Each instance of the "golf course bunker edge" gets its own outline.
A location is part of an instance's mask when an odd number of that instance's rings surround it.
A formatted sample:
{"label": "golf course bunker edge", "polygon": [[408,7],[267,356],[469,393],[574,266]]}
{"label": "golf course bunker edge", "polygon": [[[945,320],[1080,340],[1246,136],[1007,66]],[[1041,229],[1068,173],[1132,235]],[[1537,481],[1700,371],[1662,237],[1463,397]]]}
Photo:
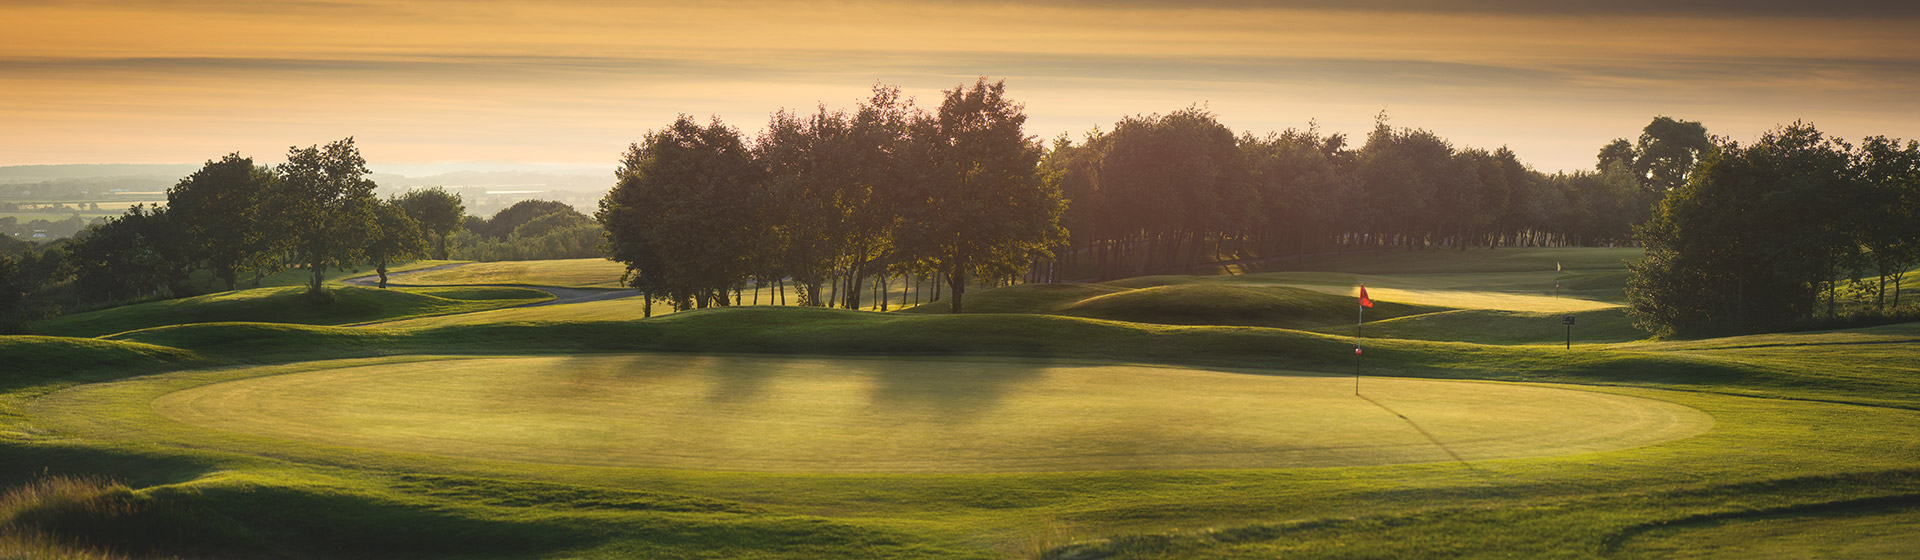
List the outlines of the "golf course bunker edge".
{"label": "golf course bunker edge", "polygon": [[160,395],[150,405],[164,417],[204,428],[329,445],[485,459],[615,467],[782,472],[975,472],[1334,467],[1538,457],[1639,447],[1698,435],[1714,425],[1710,415],[1660,400],[1534,385],[1396,378],[1365,378],[1358,397],[1351,377],[1253,374],[1167,367],[980,360],[626,354],[480,358],[358,365],[216,383]]}

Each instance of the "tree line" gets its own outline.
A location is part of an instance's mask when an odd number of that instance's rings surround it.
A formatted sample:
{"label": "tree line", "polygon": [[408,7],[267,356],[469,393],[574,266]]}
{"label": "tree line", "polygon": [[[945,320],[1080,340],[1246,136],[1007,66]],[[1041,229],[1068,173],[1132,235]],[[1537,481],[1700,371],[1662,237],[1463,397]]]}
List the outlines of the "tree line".
{"label": "tree line", "polygon": [[1040,175],[1041,144],[1024,134],[1025,109],[1005,95],[1005,83],[981,81],[945,91],[936,111],[922,111],[891,86],[880,86],[851,112],[821,108],[807,116],[780,110],[751,144],[738,130],[715,119],[704,125],[684,116],[628,148],[616,172],[616,181],[595,216],[606,231],[608,257],[627,265],[626,283],[642,292],[649,316],[655,299],[680,310],[741,303],[746,287],[775,286],[783,298],[788,280],[795,284],[804,305],[860,308],[864,289],[885,295],[893,278],[911,279],[916,288],[931,279],[937,299],[942,286],[951,310],[960,313],[969,283],[1013,277],[1048,259],[1066,234],[1058,220],[1066,205],[1057,189]]}
{"label": "tree line", "polygon": [[1704,131],[1662,116],[1648,126],[1637,143],[1618,140],[1602,149],[1594,170],[1547,174],[1533,170],[1508,149],[1459,148],[1429,130],[1390,127],[1384,113],[1357,149],[1345,135],[1323,133],[1313,126],[1264,135],[1234,132],[1202,108],[1190,108],[1176,112],[1125,118],[1106,131],[1095,129],[1078,141],[1063,136],[1054,140],[1042,163],[1043,174],[1071,201],[1063,221],[1072,234],[1051,277],[1107,279],[1145,274],[1201,271],[1223,260],[1257,264],[1326,251],[1396,247],[1401,249],[1632,244],[1632,226],[1646,219],[1648,208],[1672,186],[1666,170],[1688,167],[1707,141]]}
{"label": "tree line", "polygon": [[[1822,133],[1811,124],[1798,122],[1766,132],[1750,145],[1716,137],[1700,155],[1697,164],[1649,171],[1675,185],[1636,232],[1647,251],[1645,259],[1630,264],[1629,302],[1643,326],[1664,336],[1698,336],[1844,324],[1851,313],[1853,322],[1911,320],[1920,314],[1901,304],[1902,278],[1920,262],[1920,143],[1873,135],[1856,145]],[[1867,302],[1855,310],[1842,309],[1839,302],[1848,290]]]}

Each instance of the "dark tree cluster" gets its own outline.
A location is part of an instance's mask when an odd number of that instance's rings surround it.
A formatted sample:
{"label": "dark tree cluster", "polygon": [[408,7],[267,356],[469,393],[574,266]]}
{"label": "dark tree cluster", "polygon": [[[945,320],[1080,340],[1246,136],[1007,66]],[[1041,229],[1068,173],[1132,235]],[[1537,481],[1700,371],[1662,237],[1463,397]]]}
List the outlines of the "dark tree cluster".
{"label": "dark tree cluster", "polygon": [[[1384,116],[1358,149],[1342,134],[1323,134],[1313,127],[1260,136],[1235,133],[1203,109],[1191,108],[1168,114],[1130,117],[1117,122],[1111,131],[1094,130],[1079,142],[1058,138],[1041,163],[1044,175],[1071,201],[1065,220],[1072,244],[1057,251],[1072,277],[1105,279],[1153,273],[1184,272],[1221,261],[1266,262],[1312,253],[1356,248],[1587,245],[1630,243],[1631,229],[1656,197],[1635,178],[1636,164],[1676,158],[1688,144],[1651,124],[1639,147],[1620,141],[1624,165],[1611,164],[1605,150],[1597,171],[1548,175],[1530,169],[1510,150],[1461,149],[1428,130],[1389,127]],[[1660,166],[1649,172],[1664,181],[1672,166]]]}
{"label": "dark tree cluster", "polygon": [[822,108],[810,115],[776,112],[762,135],[751,142],[719,120],[703,125],[685,116],[629,148],[616,173],[618,182],[602,202],[596,216],[605,229],[609,256],[629,266],[626,281],[651,301],[660,298],[679,310],[742,303],[745,287],[775,286],[783,298],[790,278],[805,305],[860,308],[864,289],[887,295],[892,279],[910,280],[917,293],[924,280],[932,279],[936,294],[944,283],[952,311],[960,313],[965,287],[983,277],[994,283],[1015,277],[1046,261],[1065,236],[1058,219],[1065,206],[1054,186],[1038,174],[1041,146],[1023,133],[1023,108],[1005,96],[1004,83],[983,81],[946,91],[936,113],[920,111],[894,87],[880,87],[851,113]]}
{"label": "dark tree cluster", "polygon": [[1901,309],[1901,281],[1907,271],[1920,264],[1920,143],[1871,136],[1857,146],[1823,134],[1810,124],[1796,123],[1767,132],[1751,144],[1720,140],[1698,155],[1697,164],[1676,155],[1674,165],[1635,166],[1636,172],[1656,182],[1675,184],[1637,233],[1647,250],[1647,258],[1632,264],[1628,295],[1635,314],[1646,328],[1667,336],[1688,336],[1788,329],[1837,316],[1842,288],[1851,288],[1868,302],[1860,313],[1879,317],[1912,315]]}

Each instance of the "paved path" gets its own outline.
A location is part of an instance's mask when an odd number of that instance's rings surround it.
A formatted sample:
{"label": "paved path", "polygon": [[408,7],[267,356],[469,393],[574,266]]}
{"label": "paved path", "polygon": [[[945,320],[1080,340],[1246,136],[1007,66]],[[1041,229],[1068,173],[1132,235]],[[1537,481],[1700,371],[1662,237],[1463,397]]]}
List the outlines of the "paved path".
{"label": "paved path", "polygon": [[[425,272],[444,270],[472,263],[454,263],[407,271],[389,273],[387,285],[391,287],[444,287],[455,286],[478,287],[512,287],[533,289],[548,292],[556,297],[552,300],[512,307],[527,307],[609,300],[637,296],[638,291],[630,289],[610,289],[578,288],[516,284],[412,284],[403,282],[406,276]],[[378,286],[378,276],[376,274],[342,279],[343,283],[361,286]]]}

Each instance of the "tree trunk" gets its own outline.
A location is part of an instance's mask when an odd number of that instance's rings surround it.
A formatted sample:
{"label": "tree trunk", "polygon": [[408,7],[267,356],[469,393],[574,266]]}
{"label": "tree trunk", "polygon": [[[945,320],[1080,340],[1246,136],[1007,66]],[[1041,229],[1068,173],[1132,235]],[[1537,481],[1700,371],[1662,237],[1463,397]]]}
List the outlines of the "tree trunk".
{"label": "tree trunk", "polygon": [[862,299],[861,291],[864,286],[864,268],[861,263],[856,262],[848,268],[846,296],[841,299],[845,308],[852,310],[859,310]]}
{"label": "tree trunk", "polygon": [[962,313],[962,300],[965,288],[965,274],[964,270],[957,270],[949,276],[950,285],[952,290],[951,311],[952,314],[958,314]]}
{"label": "tree trunk", "polygon": [[309,284],[309,293],[319,294],[322,290],[322,285],[324,278],[323,267],[317,256],[310,265],[311,278]]}

